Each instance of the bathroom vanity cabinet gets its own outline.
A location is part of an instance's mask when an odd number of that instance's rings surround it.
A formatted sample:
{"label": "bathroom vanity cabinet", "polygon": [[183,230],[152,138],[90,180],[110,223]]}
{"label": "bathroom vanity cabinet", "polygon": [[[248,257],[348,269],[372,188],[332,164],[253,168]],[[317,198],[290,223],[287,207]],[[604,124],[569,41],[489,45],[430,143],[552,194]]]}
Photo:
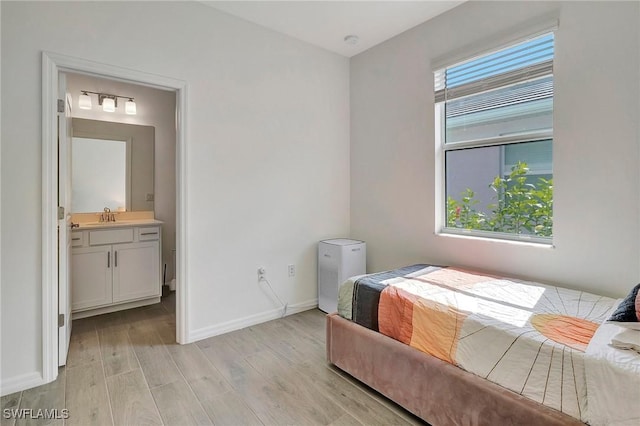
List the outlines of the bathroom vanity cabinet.
{"label": "bathroom vanity cabinet", "polygon": [[146,226],[136,225],[117,225],[109,224],[103,228],[97,227],[72,231],[72,272],[71,276],[72,296],[72,311],[75,319],[159,302],[161,294],[161,227],[157,225]]}

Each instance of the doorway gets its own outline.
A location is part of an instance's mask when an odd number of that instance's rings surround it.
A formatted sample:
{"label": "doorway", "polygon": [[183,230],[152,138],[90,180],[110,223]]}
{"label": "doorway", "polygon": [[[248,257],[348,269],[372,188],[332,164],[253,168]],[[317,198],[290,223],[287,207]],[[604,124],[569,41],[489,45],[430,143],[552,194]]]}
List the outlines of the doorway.
{"label": "doorway", "polygon": [[58,173],[63,171],[58,168],[57,138],[58,134],[58,116],[59,82],[64,73],[78,74],[90,77],[102,78],[171,92],[175,94],[175,230],[175,275],[176,301],[176,340],[180,343],[188,343],[186,283],[185,256],[186,236],[184,219],[185,215],[186,183],[184,178],[185,164],[185,127],[186,83],[179,80],[47,52],[43,52],[43,224],[42,232],[43,244],[43,258],[42,303],[43,309],[42,370],[44,383],[56,379],[58,363],[58,334],[59,286],[64,284],[59,281],[58,276],[65,276],[67,265],[60,261],[58,250]]}

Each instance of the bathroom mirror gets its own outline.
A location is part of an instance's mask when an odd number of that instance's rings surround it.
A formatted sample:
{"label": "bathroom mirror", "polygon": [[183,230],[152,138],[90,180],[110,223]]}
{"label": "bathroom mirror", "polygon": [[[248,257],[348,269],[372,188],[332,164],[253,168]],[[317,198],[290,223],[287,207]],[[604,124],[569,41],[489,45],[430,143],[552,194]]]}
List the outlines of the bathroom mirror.
{"label": "bathroom mirror", "polygon": [[130,178],[130,140],[116,140],[73,137],[72,142],[73,159],[72,164],[72,212],[97,212],[107,207],[112,211],[122,211],[131,210],[130,191],[126,191]]}
{"label": "bathroom mirror", "polygon": [[72,213],[101,212],[106,206],[113,211],[154,211],[154,165],[155,127],[73,118],[72,159]]}

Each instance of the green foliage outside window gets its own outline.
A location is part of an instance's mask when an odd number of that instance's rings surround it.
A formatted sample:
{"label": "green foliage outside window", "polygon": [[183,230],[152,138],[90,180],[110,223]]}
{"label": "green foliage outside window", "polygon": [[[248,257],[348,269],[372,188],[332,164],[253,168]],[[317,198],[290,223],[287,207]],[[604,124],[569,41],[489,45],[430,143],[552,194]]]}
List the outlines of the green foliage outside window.
{"label": "green foliage outside window", "polygon": [[492,198],[495,202],[488,205],[487,209],[492,213],[487,214],[477,208],[478,202],[473,191],[468,188],[461,194],[460,201],[448,196],[447,203],[447,227],[488,231],[551,237],[553,220],[553,184],[551,179],[538,178],[537,184],[529,183],[527,176],[528,168],[526,163],[518,162],[511,170],[510,174],[506,177],[496,176],[489,186],[496,193]]}

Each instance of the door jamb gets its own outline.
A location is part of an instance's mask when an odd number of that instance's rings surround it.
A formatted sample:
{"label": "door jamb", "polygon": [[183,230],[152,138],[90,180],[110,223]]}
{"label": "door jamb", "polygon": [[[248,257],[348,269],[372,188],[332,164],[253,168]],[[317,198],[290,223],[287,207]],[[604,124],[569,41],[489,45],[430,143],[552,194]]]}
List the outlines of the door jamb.
{"label": "door jamb", "polygon": [[186,221],[187,187],[186,177],[187,163],[186,147],[187,85],[185,81],[45,51],[42,54],[42,379],[44,384],[56,379],[58,372],[58,261],[57,209],[58,189],[57,116],[58,72],[73,72],[111,79],[176,92],[176,263],[175,267],[176,283],[176,339],[179,344],[188,343],[188,293],[186,259],[186,248],[187,225]]}

